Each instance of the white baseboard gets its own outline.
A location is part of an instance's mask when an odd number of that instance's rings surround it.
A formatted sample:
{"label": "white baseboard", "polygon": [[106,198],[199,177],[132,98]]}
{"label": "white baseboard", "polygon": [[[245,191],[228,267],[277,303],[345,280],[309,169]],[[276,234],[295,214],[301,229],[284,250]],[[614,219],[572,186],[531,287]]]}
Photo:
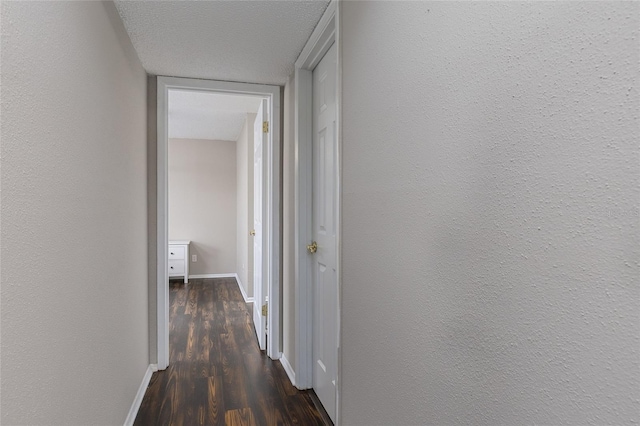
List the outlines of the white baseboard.
{"label": "white baseboard", "polygon": [[131,426],[133,425],[149,383],[152,376],[153,372],[158,371],[157,364],[149,364],[133,402],[124,423],[124,426]]}
{"label": "white baseboard", "polygon": [[189,279],[195,279],[216,278],[235,278],[237,274],[233,273],[226,273],[222,274],[205,274],[193,275],[189,275]]}
{"label": "white baseboard", "polygon": [[294,386],[296,385],[295,380],[295,373],[287,358],[286,357],[283,352],[280,358],[280,361],[292,384]]}
{"label": "white baseboard", "polygon": [[254,298],[252,297],[248,297],[246,292],[239,277],[237,273],[236,272],[235,277],[236,279],[241,292],[244,299],[245,303],[249,303],[254,301]]}

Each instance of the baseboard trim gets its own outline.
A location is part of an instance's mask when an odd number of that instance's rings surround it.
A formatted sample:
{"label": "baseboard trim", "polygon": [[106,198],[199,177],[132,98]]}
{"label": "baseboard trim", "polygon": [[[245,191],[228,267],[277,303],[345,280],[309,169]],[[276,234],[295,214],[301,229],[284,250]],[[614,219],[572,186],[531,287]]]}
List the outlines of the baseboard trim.
{"label": "baseboard trim", "polygon": [[235,278],[237,274],[233,273],[226,273],[224,274],[207,274],[189,275],[189,279],[197,279],[216,278]]}
{"label": "baseboard trim", "polygon": [[139,388],[124,423],[124,426],[132,426],[134,422],[137,415],[150,381],[152,374],[158,370],[157,364],[149,364],[143,378]]}
{"label": "baseboard trim", "polygon": [[295,372],[289,362],[284,353],[283,352],[280,358],[280,361],[292,384],[294,386],[296,385],[295,380]]}
{"label": "baseboard trim", "polygon": [[237,273],[236,272],[235,277],[236,279],[241,292],[245,303],[251,303],[255,300],[254,299],[253,297],[248,297],[248,296]]}

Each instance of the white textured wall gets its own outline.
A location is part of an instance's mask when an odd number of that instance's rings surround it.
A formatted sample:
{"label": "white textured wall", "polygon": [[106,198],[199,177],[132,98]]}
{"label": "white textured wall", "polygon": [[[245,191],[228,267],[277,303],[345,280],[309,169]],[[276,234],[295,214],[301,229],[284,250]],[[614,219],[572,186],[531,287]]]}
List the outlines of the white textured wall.
{"label": "white textured wall", "polygon": [[168,148],[168,224],[169,240],[191,240],[190,256],[197,255],[197,262],[190,262],[190,275],[236,273],[237,199],[236,142],[193,139],[169,139]]}
{"label": "white textured wall", "polygon": [[149,363],[147,305],[146,77],[112,3],[90,2],[2,2],[2,61],[1,116],[2,149],[1,304],[2,338],[1,423],[5,425],[122,425]]}
{"label": "white textured wall", "polygon": [[253,238],[249,233],[253,228],[254,209],[253,196],[253,125],[257,114],[247,114],[243,128],[236,144],[237,178],[237,221],[237,271],[240,282],[249,298],[253,296]]}
{"label": "white textured wall", "polygon": [[343,199],[342,413],[343,425],[486,424],[628,424],[640,422],[640,240],[639,225],[640,179],[638,62],[639,3],[557,2],[545,3],[343,2]]}
{"label": "white textured wall", "polygon": [[295,122],[294,111],[295,95],[294,74],[292,74],[284,87],[283,108],[284,119],[283,126],[283,191],[282,195],[283,203],[283,299],[282,303],[283,353],[295,371],[296,367],[295,348],[295,250],[294,242],[295,232],[295,214],[294,181],[295,177],[294,126]]}

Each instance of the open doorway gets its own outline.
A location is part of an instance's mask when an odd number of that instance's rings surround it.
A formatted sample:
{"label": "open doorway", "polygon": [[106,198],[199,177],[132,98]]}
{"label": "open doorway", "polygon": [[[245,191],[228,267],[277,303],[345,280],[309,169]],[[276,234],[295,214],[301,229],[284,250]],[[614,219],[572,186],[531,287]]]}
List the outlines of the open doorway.
{"label": "open doorway", "polygon": [[169,94],[168,117],[168,192],[169,278],[188,278],[236,278],[246,301],[253,300],[253,249],[248,249],[253,243],[250,231],[253,227],[253,156],[254,124],[258,110],[264,99],[260,97],[231,95],[193,91],[171,90]]}
{"label": "open doorway", "polygon": [[189,279],[229,278],[237,281],[245,301],[252,301],[256,333],[261,349],[267,348],[267,355],[273,359],[280,358],[279,331],[280,221],[280,87],[273,86],[158,77],[158,283],[158,369],[165,369],[169,363],[169,277],[181,279],[176,284],[187,285]]}

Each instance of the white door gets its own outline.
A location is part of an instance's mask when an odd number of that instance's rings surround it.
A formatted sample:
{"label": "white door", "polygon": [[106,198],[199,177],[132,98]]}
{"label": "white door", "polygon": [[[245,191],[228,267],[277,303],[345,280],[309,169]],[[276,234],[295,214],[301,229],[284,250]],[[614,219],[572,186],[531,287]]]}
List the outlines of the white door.
{"label": "white door", "polygon": [[264,246],[266,239],[263,235],[263,220],[265,216],[264,199],[263,195],[264,191],[264,181],[263,155],[267,140],[267,135],[263,130],[263,124],[267,119],[267,109],[266,100],[263,100],[259,108],[254,124],[254,150],[253,154],[254,164],[254,249],[254,323],[260,349],[266,350],[266,317],[262,315],[262,306],[265,302],[267,292],[264,290],[264,264],[263,260]]}
{"label": "white door", "polygon": [[313,158],[312,235],[318,250],[313,255],[313,298],[314,302],[313,329],[313,387],[329,416],[335,423],[336,405],[337,353],[338,340],[337,319],[338,298],[336,266],[337,262],[336,231],[337,184],[336,180],[337,154],[336,109],[336,48],[335,43],[329,50],[313,72]]}

